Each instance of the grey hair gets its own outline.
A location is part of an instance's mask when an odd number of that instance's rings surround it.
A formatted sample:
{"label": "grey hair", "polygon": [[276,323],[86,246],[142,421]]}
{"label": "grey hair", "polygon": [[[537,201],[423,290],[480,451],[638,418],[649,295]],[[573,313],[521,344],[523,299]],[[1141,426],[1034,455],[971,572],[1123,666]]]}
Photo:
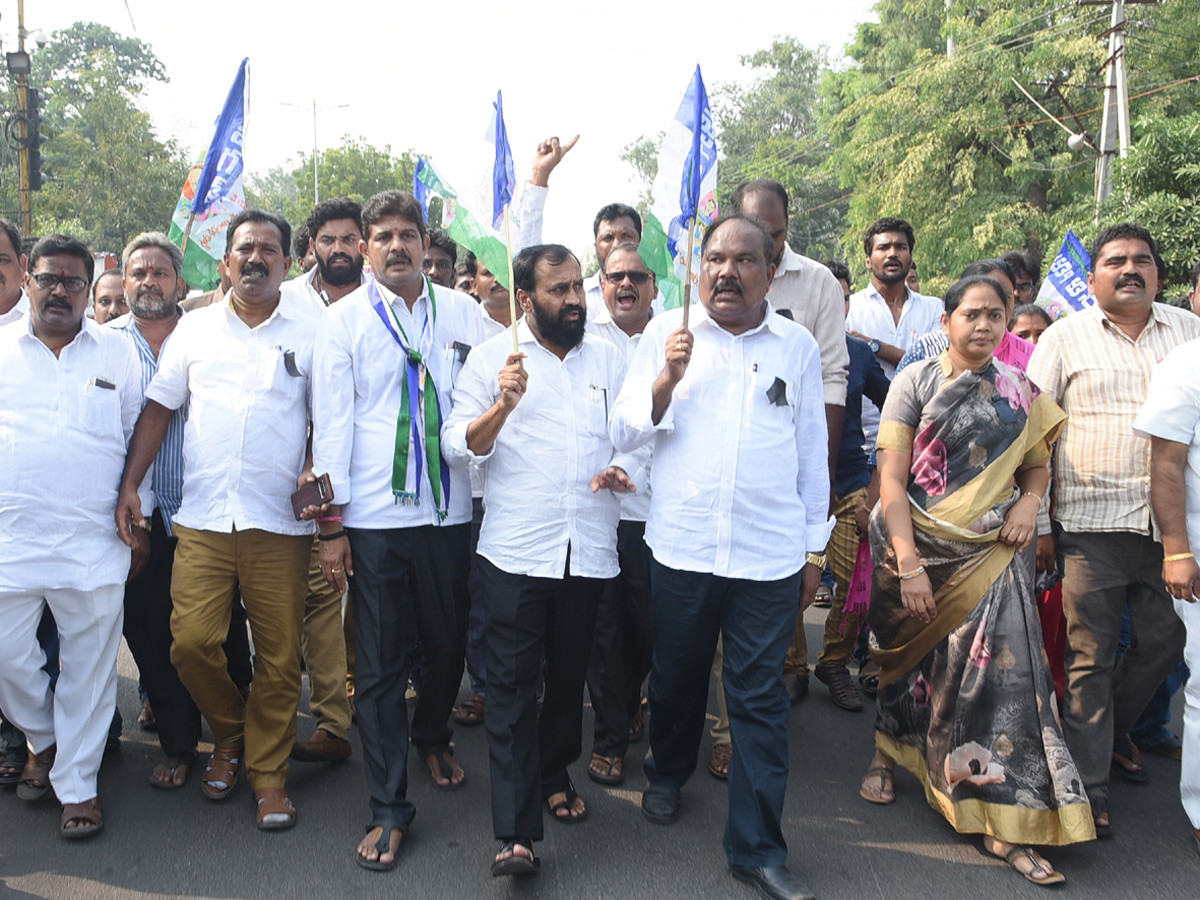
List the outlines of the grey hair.
{"label": "grey hair", "polygon": [[125,248],[122,255],[122,272],[127,270],[131,256],[138,250],[152,247],[161,249],[170,257],[177,278],[181,277],[183,261],[183,253],[178,246],[171,242],[167,235],[161,231],[141,232]]}

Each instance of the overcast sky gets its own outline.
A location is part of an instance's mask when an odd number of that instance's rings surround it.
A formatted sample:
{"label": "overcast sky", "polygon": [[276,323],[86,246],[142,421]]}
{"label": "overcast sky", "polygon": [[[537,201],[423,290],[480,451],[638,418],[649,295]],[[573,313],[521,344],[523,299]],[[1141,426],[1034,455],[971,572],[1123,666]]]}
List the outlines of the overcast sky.
{"label": "overcast sky", "polygon": [[[545,3],[528,0],[415,3],[216,0],[188,3],[155,0],[26,0],[26,29],[51,32],[80,20],[96,21],[148,43],[165,65],[171,83],[152,87],[143,100],[161,136],[177,138],[192,154],[202,150],[242,57],[250,57],[250,91],[245,160],[251,177],[313,148],[313,98],[317,103],[317,137],[320,148],[338,144],[342,135],[364,136],[371,144],[430,155],[461,194],[468,194],[480,173],[479,146],[497,89],[503,89],[506,121],[520,179],[527,179],[534,146],[543,136],[583,136],[552,179],[544,235],[582,252],[590,243],[594,211],[612,200],[635,202],[637,191],[619,154],[628,143],[666,128],[698,62],[711,93],[719,83],[747,78],[738,58],[769,45],[776,36],[794,35],[810,46],[828,44],[838,59],[857,22],[871,18],[872,0],[762,0],[749,4],[703,0],[688,5],[648,2],[622,5]],[[0,26],[6,50],[16,46],[16,2],[0,2]]]}

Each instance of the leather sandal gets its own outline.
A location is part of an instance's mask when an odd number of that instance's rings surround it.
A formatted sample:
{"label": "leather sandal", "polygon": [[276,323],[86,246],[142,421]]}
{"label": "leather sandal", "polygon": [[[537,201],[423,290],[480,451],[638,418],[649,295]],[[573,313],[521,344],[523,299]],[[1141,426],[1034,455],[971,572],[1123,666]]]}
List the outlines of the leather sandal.
{"label": "leather sandal", "polygon": [[285,788],[281,787],[255,789],[256,809],[256,825],[261,830],[282,830],[291,828],[295,825],[297,814]]}
{"label": "leather sandal", "polygon": [[0,785],[14,785],[19,782],[28,759],[28,750],[24,745],[9,747],[0,751]]}
{"label": "leather sandal", "polygon": [[[500,851],[491,866],[491,873],[493,877],[509,876],[520,876],[534,874],[540,867],[540,861],[534,853],[532,839],[515,839],[503,843]],[[515,853],[518,846],[528,851],[528,856]],[[510,855],[504,857],[505,852]]]}
{"label": "leather sandal", "polygon": [[[566,825],[578,824],[588,819],[588,812],[586,804],[582,811],[577,813],[575,807],[576,801],[580,799],[572,783],[568,777],[566,788],[561,792],[566,798],[556,803],[551,803],[548,797],[547,801],[552,817],[556,821]],[[563,810],[567,810],[565,815],[558,814]]]}
{"label": "leather sandal", "polygon": [[713,777],[723,780],[728,780],[728,774],[733,755],[732,743],[714,744],[710,757],[708,768]]}
{"label": "leather sandal", "polygon": [[[1004,856],[1005,861],[1028,881],[1041,886],[1047,886],[1064,883],[1066,879],[1062,873],[1048,868],[1035,854],[1030,846],[1016,846]],[[1031,864],[1032,868],[1028,873],[1021,870],[1017,865],[1017,861],[1022,858],[1027,859]],[[1045,873],[1043,878],[1038,878],[1033,875],[1037,872]]]}
{"label": "leather sandal", "polygon": [[847,711],[858,712],[863,710],[864,704],[853,683],[848,668],[842,666],[834,667],[828,667],[818,664],[813,671],[817,680],[828,686],[831,695],[836,705]]}
{"label": "leather sandal", "polygon": [[214,800],[224,800],[230,795],[239,779],[241,768],[241,756],[243,751],[241,747],[228,748],[216,747],[205,770],[201,783],[202,792],[208,798]]}
{"label": "leather sandal", "polygon": [[1112,770],[1130,782],[1136,784],[1144,784],[1149,777],[1142,764],[1140,751],[1128,734],[1114,737],[1111,765]]}
{"label": "leather sandal", "polygon": [[484,723],[485,707],[485,698],[479,694],[473,693],[470,697],[460,703],[454,715],[455,723],[466,726],[475,726]]}
{"label": "leather sandal", "polygon": [[603,785],[614,786],[624,782],[623,757],[619,756],[607,756],[594,752],[587,770],[588,777],[594,782]]}
{"label": "leather sandal", "polygon": [[[869,802],[880,805],[889,805],[895,802],[895,774],[893,769],[886,766],[877,766],[869,769],[864,773],[863,784],[860,788],[860,796]],[[878,776],[880,782],[878,790],[878,796],[873,795],[866,790],[866,780],[874,776]],[[886,792],[892,795],[890,799],[886,799],[881,795]]]}
{"label": "leather sandal", "polygon": [[63,838],[70,840],[80,840],[95,836],[104,828],[103,815],[99,797],[95,797],[83,803],[68,803],[63,805],[60,823],[60,833]]}
{"label": "leather sandal", "polygon": [[56,745],[52,745],[40,753],[29,755],[19,780],[16,791],[18,797],[25,801],[36,801],[46,794],[50,786],[50,771],[54,762],[56,751]]}

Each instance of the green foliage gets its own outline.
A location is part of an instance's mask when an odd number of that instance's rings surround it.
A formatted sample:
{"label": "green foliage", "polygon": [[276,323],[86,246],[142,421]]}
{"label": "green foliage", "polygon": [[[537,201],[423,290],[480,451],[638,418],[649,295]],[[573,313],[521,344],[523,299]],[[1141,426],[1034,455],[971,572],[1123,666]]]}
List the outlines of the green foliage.
{"label": "green foliage", "polygon": [[1128,220],[1150,227],[1167,268],[1167,295],[1190,288],[1192,266],[1200,256],[1200,111],[1178,118],[1145,115],[1133,123],[1133,130],[1138,136],[1127,158],[1118,161],[1114,168],[1114,192],[1103,210],[1103,225]]}
{"label": "green foliage", "polygon": [[[375,193],[392,189],[411,191],[418,155],[409,148],[395,157],[389,144],[377,149],[361,137],[355,139],[346,134],[338,146],[321,152],[318,159],[319,194],[324,199],[347,196],[362,202]],[[279,212],[295,225],[305,221],[314,204],[314,191],[312,157],[310,153],[300,155],[298,163],[291,169],[281,166],[269,170],[264,176],[252,178],[247,186],[248,202]]]}
{"label": "green foliage", "polygon": [[[30,84],[43,92],[45,168],[53,177],[42,190],[31,195],[33,234],[64,230],[89,244],[96,251],[120,252],[128,240],[145,229],[167,227],[188,166],[176,144],[156,137],[151,119],[138,105],[146,81],[166,81],[165,69],[147,45],[92,23],[78,23],[53,34],[45,48],[34,53]],[[19,209],[16,152],[0,159],[3,209],[15,218]],[[9,108],[15,108],[14,90],[9,86]]]}

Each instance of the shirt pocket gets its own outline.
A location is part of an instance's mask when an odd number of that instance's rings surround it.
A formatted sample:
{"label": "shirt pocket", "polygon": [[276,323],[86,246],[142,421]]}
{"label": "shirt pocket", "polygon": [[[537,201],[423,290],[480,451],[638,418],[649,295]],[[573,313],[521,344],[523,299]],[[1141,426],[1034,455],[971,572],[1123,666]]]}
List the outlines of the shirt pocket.
{"label": "shirt pocket", "polygon": [[80,386],[77,425],[80,431],[99,437],[120,437],[123,441],[122,414],[119,394],[115,387],[105,386],[114,383],[99,376]]}
{"label": "shirt pocket", "polygon": [[295,352],[284,348],[276,347],[271,349],[263,364],[265,370],[260,383],[272,395],[292,402],[303,394],[307,385],[307,378],[301,370]]}
{"label": "shirt pocket", "polygon": [[592,385],[586,390],[583,400],[583,414],[582,423],[588,434],[607,437],[608,433],[608,411],[612,400],[611,391],[607,386]]}

